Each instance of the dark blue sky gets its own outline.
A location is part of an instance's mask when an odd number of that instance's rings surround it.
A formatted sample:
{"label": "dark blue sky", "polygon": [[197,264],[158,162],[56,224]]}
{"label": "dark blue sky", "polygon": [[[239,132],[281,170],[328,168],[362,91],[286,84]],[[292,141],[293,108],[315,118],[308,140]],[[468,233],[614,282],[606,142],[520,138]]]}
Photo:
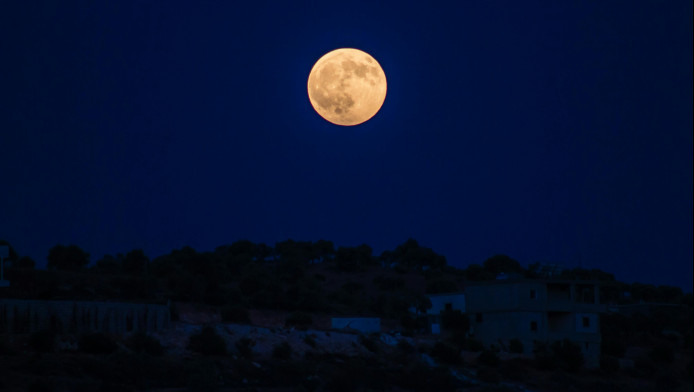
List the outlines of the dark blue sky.
{"label": "dark blue sky", "polygon": [[[141,247],[151,258],[186,245],[205,251],[243,238],[271,244],[285,239],[334,241],[338,245],[371,244],[378,253],[412,238],[446,256],[450,265],[462,267],[502,252],[526,264],[539,260],[613,271],[619,280],[676,285],[692,290],[693,240],[692,1],[606,1],[317,2],[127,1],[114,2],[3,1],[0,7],[0,236],[43,266],[49,248],[58,243],[79,245],[96,258]],[[358,127],[338,127],[318,117],[307,100],[306,81],[313,63],[325,53],[340,46],[364,49],[380,62],[388,78],[388,94],[381,112]]]}

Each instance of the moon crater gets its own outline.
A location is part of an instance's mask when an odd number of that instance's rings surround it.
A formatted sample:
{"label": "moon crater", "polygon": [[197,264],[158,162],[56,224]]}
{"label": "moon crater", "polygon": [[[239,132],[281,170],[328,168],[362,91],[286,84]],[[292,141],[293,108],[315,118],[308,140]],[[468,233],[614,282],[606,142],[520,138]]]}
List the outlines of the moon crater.
{"label": "moon crater", "polygon": [[325,119],[335,124],[348,126],[361,124],[371,118],[380,110],[385,98],[387,86],[384,72],[376,60],[368,54],[360,50],[349,48],[333,50],[320,58],[311,70],[308,81],[308,93],[310,101],[315,110]]}

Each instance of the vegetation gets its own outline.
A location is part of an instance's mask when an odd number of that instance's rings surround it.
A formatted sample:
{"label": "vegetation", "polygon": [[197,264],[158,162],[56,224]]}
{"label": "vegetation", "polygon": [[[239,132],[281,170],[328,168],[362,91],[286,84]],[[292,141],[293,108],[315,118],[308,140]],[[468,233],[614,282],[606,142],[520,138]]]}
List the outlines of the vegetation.
{"label": "vegetation", "polygon": [[273,348],[272,355],[273,358],[281,360],[286,360],[290,359],[293,351],[291,346],[288,342],[284,341],[275,345]]}
{"label": "vegetation", "polygon": [[524,347],[522,343],[519,339],[514,338],[510,340],[509,345],[509,351],[512,353],[523,353],[524,351]]}
{"label": "vegetation", "polygon": [[49,330],[41,330],[35,332],[31,334],[30,338],[29,343],[30,348],[35,352],[40,353],[44,353],[51,352],[55,349],[55,344],[56,336],[54,332]]}
{"label": "vegetation", "polygon": [[217,333],[213,327],[209,326],[205,326],[197,333],[190,336],[188,347],[191,351],[205,355],[225,355],[227,351],[226,348],[226,344],[222,337]]}
{"label": "vegetation", "polygon": [[[37,374],[33,387],[58,390],[48,369],[65,378],[78,369],[86,375],[81,382],[100,380],[98,385],[60,386],[65,390],[140,390],[181,387],[213,389],[221,385],[231,388],[257,388],[283,386],[300,390],[384,390],[387,384],[410,390],[452,390],[461,385],[448,370],[473,366],[488,390],[502,390],[499,381],[514,380],[521,382],[540,374],[554,385],[545,385],[547,390],[561,390],[557,385],[575,384],[579,390],[621,390],[610,378],[647,385],[642,390],[687,390],[692,378],[692,295],[676,287],[618,282],[612,274],[595,269],[565,269],[560,279],[588,279],[602,282],[600,301],[621,305],[645,303],[667,304],[642,312],[601,314],[602,352],[599,371],[586,370],[580,348],[568,340],[535,346],[536,359],[500,360],[498,352],[467,335],[470,323],[465,314],[453,311],[442,314],[442,334],[438,342],[411,344],[401,339],[395,348],[380,344],[376,336],[362,336],[358,342],[370,352],[363,356],[349,357],[317,350],[316,335],[305,334],[303,342],[312,349],[304,356],[292,355],[304,345],[278,344],[271,349],[272,359],[258,353],[253,340],[239,336],[233,347],[238,356],[226,356],[226,341],[209,326],[190,336],[188,348],[198,354],[184,362],[165,351],[160,341],[139,332],[120,341],[126,349],[119,349],[115,337],[103,334],[85,334],[78,339],[79,353],[62,354],[55,332],[40,331],[22,336],[19,344],[7,330],[0,331],[0,366],[16,375],[25,356],[31,355],[32,372]],[[34,261],[11,248],[6,274],[13,284],[2,293],[9,298],[156,301],[172,300],[172,316],[176,316],[181,302],[207,305],[227,323],[250,323],[249,309],[277,310],[287,315],[285,325],[305,329],[320,325],[326,314],[361,314],[386,318],[404,335],[416,337],[428,329],[427,317],[421,315],[432,307],[426,293],[458,291],[469,281],[494,279],[500,274],[531,279],[542,278],[540,264],[532,264],[525,268],[509,256],[497,255],[461,270],[447,265],[445,258],[411,239],[393,249],[376,256],[368,245],[337,247],[330,241],[284,241],[271,246],[243,240],[204,253],[187,246],[151,260],[141,249],[101,257],[89,265],[90,255],[74,245],[57,245],[48,253],[48,269],[36,269]],[[471,365],[463,364],[462,350],[481,353]],[[525,349],[519,339],[509,341],[508,351],[521,354]],[[429,353],[441,367],[430,367],[422,363],[420,353]],[[14,381],[28,378],[9,377],[0,388],[15,387]],[[633,368],[620,369],[621,359],[633,360]],[[14,389],[26,390],[28,383]],[[237,384],[246,379],[247,385]]]}
{"label": "vegetation", "polygon": [[102,333],[86,333],[81,336],[78,342],[79,351],[90,354],[110,354],[117,350],[117,344],[109,335]]}
{"label": "vegetation", "polygon": [[126,342],[126,346],[132,350],[137,353],[145,353],[149,355],[158,356],[162,355],[164,353],[164,349],[160,342],[155,338],[143,332],[138,332],[129,337]]}
{"label": "vegetation", "polygon": [[253,353],[252,348],[256,342],[251,339],[245,337],[238,340],[235,344],[235,346],[238,351],[240,356],[250,361],[253,357]]}

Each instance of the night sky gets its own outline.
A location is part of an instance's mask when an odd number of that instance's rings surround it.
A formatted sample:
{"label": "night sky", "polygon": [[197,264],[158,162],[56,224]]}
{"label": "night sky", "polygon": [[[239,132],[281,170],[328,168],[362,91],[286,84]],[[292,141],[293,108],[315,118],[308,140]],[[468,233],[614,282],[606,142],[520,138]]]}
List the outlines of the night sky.
{"label": "night sky", "polygon": [[[446,256],[449,264],[462,268],[502,252],[526,264],[539,261],[607,270],[623,281],[677,285],[692,291],[693,242],[692,1],[525,1],[393,2],[129,1],[19,1],[0,3],[0,237],[44,267],[49,248],[57,244],[76,244],[91,254],[91,260],[141,247],[151,258],[188,245],[202,252],[242,239],[271,244],[284,240],[330,240],[340,246],[370,244],[377,255],[412,238]],[[389,91],[380,113],[359,127],[339,127],[320,118],[309,103],[305,84],[312,66],[324,53],[340,47],[356,47],[369,53],[384,67]]]}

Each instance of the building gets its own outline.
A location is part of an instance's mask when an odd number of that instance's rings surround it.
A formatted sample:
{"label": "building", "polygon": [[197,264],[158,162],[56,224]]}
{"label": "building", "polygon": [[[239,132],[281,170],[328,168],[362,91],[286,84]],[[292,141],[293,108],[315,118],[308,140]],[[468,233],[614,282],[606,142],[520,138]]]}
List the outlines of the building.
{"label": "building", "polygon": [[61,333],[101,332],[124,334],[135,332],[156,332],[169,327],[172,322],[168,305],[85,301],[0,299],[0,333],[29,333],[46,329]]}
{"label": "building", "polygon": [[426,296],[431,300],[432,307],[426,311],[431,329],[431,333],[437,334],[440,333],[441,317],[441,313],[445,311],[453,311],[458,310],[464,313],[466,312],[465,293],[446,293],[442,294],[430,294]]}
{"label": "building", "polygon": [[585,366],[590,368],[599,366],[601,336],[600,338],[599,315],[607,310],[606,305],[600,304],[599,287],[598,282],[588,281],[534,280],[517,279],[482,282],[468,285],[465,292],[466,309],[471,321],[471,335],[485,344],[505,348],[511,339],[518,339],[523,345],[525,354],[531,354],[536,341],[547,343],[567,339],[580,345],[585,359]]}

